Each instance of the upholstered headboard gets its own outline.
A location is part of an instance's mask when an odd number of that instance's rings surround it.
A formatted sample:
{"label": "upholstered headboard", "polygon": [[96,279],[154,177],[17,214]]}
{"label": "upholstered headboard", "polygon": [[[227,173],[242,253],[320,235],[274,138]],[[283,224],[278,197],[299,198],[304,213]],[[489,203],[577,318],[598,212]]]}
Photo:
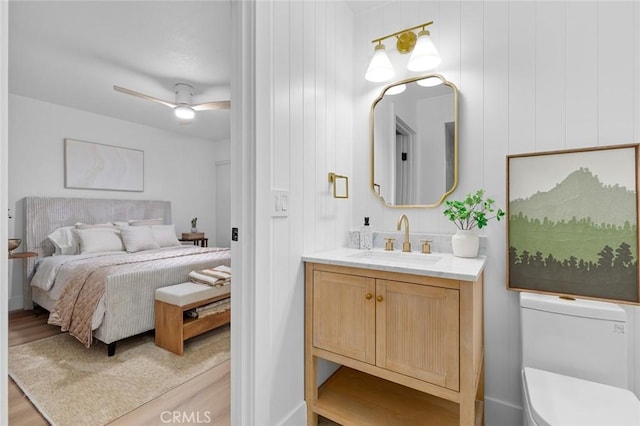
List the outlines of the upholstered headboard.
{"label": "upholstered headboard", "polygon": [[[56,250],[47,237],[50,233],[60,227],[73,225],[79,222],[93,224],[136,219],[143,219],[162,218],[165,224],[171,224],[171,203],[167,201],[99,199],[49,197],[24,197],[25,215],[25,250],[38,253],[39,257],[50,256]],[[27,263],[27,279],[24,284],[23,296],[25,309],[32,309],[30,282],[37,258],[28,258]]]}

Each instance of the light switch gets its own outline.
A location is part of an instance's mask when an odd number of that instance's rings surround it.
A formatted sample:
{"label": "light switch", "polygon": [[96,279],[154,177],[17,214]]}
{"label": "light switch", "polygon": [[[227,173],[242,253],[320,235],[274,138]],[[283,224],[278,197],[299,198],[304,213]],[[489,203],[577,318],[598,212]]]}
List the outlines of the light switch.
{"label": "light switch", "polygon": [[271,216],[274,217],[279,217],[288,216],[288,202],[289,192],[282,190],[272,190],[272,198],[274,205]]}

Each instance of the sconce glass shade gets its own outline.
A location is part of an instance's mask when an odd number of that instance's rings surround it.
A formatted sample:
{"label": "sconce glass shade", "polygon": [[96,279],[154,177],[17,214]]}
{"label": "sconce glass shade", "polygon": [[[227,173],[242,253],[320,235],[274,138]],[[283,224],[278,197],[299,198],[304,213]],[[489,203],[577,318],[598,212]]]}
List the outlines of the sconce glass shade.
{"label": "sconce glass shade", "polygon": [[174,108],[174,113],[177,118],[184,120],[191,120],[193,119],[195,115],[195,111],[190,107],[186,106],[178,106]]}
{"label": "sconce glass shade", "polygon": [[375,52],[365,75],[365,79],[371,82],[382,82],[390,80],[394,74],[393,67],[385,50],[385,46],[381,43],[375,46]]}
{"label": "sconce glass shade", "polygon": [[440,64],[441,58],[430,37],[429,31],[423,30],[418,33],[418,39],[409,60],[407,67],[410,71],[425,71],[433,68]]}

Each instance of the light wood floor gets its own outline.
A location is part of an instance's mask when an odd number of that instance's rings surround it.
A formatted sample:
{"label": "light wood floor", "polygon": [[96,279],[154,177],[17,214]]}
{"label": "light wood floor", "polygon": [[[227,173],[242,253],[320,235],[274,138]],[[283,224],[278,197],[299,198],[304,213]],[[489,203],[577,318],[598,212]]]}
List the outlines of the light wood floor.
{"label": "light wood floor", "polygon": [[[230,424],[230,362],[227,361],[194,378],[112,422],[111,425],[150,425],[189,424],[183,420],[189,416],[195,423],[226,426]],[[47,325],[47,312],[15,311],[9,314],[8,346],[13,346],[47,337],[59,333],[59,327]],[[9,410],[8,417],[10,426],[28,426],[49,425],[45,419],[22,392],[13,380],[9,378],[8,400]],[[166,421],[177,415],[177,422]]]}

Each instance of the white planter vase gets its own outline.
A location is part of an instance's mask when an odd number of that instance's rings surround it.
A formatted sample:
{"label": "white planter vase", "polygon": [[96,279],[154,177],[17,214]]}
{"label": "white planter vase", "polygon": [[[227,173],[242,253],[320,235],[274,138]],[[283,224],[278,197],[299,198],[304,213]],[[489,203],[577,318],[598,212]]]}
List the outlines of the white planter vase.
{"label": "white planter vase", "polygon": [[454,256],[468,258],[472,258],[478,256],[479,244],[479,238],[473,230],[458,230],[456,234],[453,235],[451,240],[452,244],[452,249]]}

